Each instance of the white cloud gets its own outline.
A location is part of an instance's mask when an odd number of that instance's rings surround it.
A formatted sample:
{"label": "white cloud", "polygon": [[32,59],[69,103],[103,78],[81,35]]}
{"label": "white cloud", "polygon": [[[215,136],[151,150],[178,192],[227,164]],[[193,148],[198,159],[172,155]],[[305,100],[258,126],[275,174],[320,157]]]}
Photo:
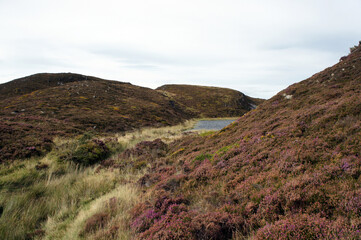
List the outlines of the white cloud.
{"label": "white cloud", "polygon": [[181,83],[210,85],[233,88],[252,96],[268,98],[289,85],[302,80],[334,63],[343,55],[347,54],[348,47],[360,40],[361,2],[357,0],[321,0],[317,1],[305,0],[288,1],[284,0],[257,0],[253,1],[239,0],[140,0],[126,1],[104,0],[100,1],[70,0],[57,1],[53,0],[1,0],[0,5],[0,82],[4,82],[38,72],[75,72],[104,78],[130,82],[134,84],[155,88],[160,85],[170,83]]}

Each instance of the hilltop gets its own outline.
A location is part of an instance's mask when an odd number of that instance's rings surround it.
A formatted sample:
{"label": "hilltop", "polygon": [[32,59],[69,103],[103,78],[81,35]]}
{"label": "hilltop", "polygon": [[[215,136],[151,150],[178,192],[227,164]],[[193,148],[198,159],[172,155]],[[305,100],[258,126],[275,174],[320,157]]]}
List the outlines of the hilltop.
{"label": "hilltop", "polygon": [[[210,98],[206,108],[195,111],[189,107],[187,102],[181,102],[162,92],[122,82],[106,80],[94,77],[70,73],[61,73],[57,74],[43,73],[14,80],[0,85],[0,122],[1,126],[0,135],[0,159],[12,159],[32,156],[47,152],[50,148],[52,139],[57,136],[72,136],[89,131],[103,133],[124,132],[148,126],[157,127],[174,125],[189,119],[209,114],[205,112],[216,111],[218,105]],[[233,90],[226,90],[234,95],[217,96],[229,99],[234,103],[226,109],[232,116],[241,115],[251,108],[243,105],[237,98],[243,94]],[[224,110],[211,116],[223,117],[230,116]],[[206,92],[211,96],[213,91],[217,93],[223,89],[214,88]],[[194,99],[197,101],[208,102],[204,96],[202,99]]]}
{"label": "hilltop", "polygon": [[361,45],[354,47],[351,54],[341,59],[339,63],[299,83],[293,84],[242,117],[237,121],[220,131],[197,137],[188,137],[170,144],[168,154],[152,162],[148,173],[137,183],[153,198],[137,205],[134,210],[132,226],[140,239],[318,239],[360,239],[361,223],[361,81]]}
{"label": "hilltop", "polygon": [[[68,83],[86,81],[102,81],[102,79],[90,76],[80,75],[82,74],[66,73],[39,73],[36,74],[13,80],[9,82],[0,85],[0,100],[2,100],[11,97],[19,96],[30,93],[34,91],[60,86]],[[130,84],[128,83],[122,83],[125,84]]]}
{"label": "hilltop", "polygon": [[30,115],[51,118],[73,124],[75,128],[84,129],[84,130],[92,128],[107,132],[108,131],[121,131],[128,130],[135,127],[160,124],[169,125],[179,122],[190,117],[183,111],[179,107],[161,94],[151,89],[137,86],[127,83],[105,80],[93,77],[67,73],[68,74],[38,74],[16,80],[0,85],[2,90],[7,90],[4,95],[6,98],[2,99],[1,107],[2,107],[1,115],[6,116],[26,116]]}
{"label": "hilltop", "polygon": [[195,115],[203,117],[217,117],[221,116],[226,117],[231,117],[240,116],[253,109],[264,100],[249,97],[238,91],[230,89],[224,88],[202,86],[190,85],[180,85],[174,84],[172,85],[164,85],[156,89],[156,90],[173,99],[186,109],[194,113]]}

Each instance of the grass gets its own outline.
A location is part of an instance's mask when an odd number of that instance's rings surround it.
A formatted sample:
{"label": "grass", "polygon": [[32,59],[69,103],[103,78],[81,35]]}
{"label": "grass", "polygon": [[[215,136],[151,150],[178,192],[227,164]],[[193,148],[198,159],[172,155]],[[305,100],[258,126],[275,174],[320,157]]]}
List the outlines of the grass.
{"label": "grass", "polygon": [[[130,216],[128,212],[141,198],[139,189],[135,184],[139,178],[146,173],[145,168],[140,168],[136,171],[132,168],[119,169],[107,168],[100,169],[98,164],[87,166],[68,161],[60,161],[58,157],[66,154],[71,155],[75,153],[81,144],[95,137],[108,144],[112,154],[109,158],[121,153],[124,149],[133,147],[141,141],[149,141],[159,138],[168,143],[182,137],[184,131],[193,127],[197,121],[193,120],[173,127],[151,128],[145,128],[123,134],[116,134],[103,136],[85,135],[73,138],[55,138],[53,142],[55,146],[51,152],[43,157],[36,157],[26,160],[19,160],[6,164],[2,164],[0,170],[0,207],[2,211],[0,219],[0,235],[5,239],[105,239],[113,238],[131,239],[133,234],[129,226]],[[100,216],[106,217],[107,221],[104,226],[93,226],[92,220]],[[110,201],[116,201],[110,206]]]}
{"label": "grass", "polygon": [[[141,141],[146,141],[153,140],[159,138],[164,142],[169,143],[173,141],[182,137],[184,132],[193,128],[198,120],[197,118],[193,120],[188,120],[181,124],[175,126],[171,126],[156,128],[148,127],[150,128],[143,128],[124,134],[115,134],[114,137],[117,138],[119,143],[124,145],[126,148],[133,147],[137,143]],[[108,136],[101,138],[101,139],[105,140]]]}
{"label": "grass", "polygon": [[200,118],[196,120],[200,120],[211,121],[228,120],[236,120],[240,117],[223,117],[213,118],[209,118],[205,117],[207,118]]}
{"label": "grass", "polygon": [[[99,189],[101,193],[98,198],[94,193],[83,200],[83,204],[76,209],[75,214],[69,214],[69,207],[65,206],[53,216],[48,219],[45,224],[44,227],[46,235],[45,239],[82,239],[82,232],[86,224],[87,220],[97,213],[104,212],[111,210],[107,204],[112,199],[116,199],[117,208],[110,222],[116,225],[118,230],[118,234],[124,237],[129,238],[131,235],[130,230],[126,224],[130,216],[126,213],[135,203],[136,205],[139,195],[138,190],[131,184],[124,184],[121,182],[132,182],[138,179],[143,173],[134,174],[115,171],[111,172],[106,170],[94,175],[89,175],[84,179],[87,183],[89,189]],[[113,182],[114,187],[104,186],[102,185],[106,182]],[[90,237],[100,233],[88,234],[87,239],[92,239]],[[108,189],[111,191],[100,190],[103,187],[107,187],[104,189]],[[117,177],[121,175],[121,179]]]}
{"label": "grass", "polygon": [[[37,174],[32,170],[33,162],[29,161],[24,168],[0,179],[5,187],[1,189],[1,193],[0,205],[3,206],[4,210],[0,223],[0,235],[8,239],[19,239],[30,238],[39,234],[48,233],[47,231],[43,232],[43,223],[51,216],[58,220],[59,229],[65,227],[76,215],[79,210],[97,198],[115,189],[116,185],[122,182],[124,175],[114,172],[107,171],[100,173],[96,173],[94,167],[82,168],[72,164],[65,164],[51,163],[59,166],[53,166],[49,169]],[[24,186],[14,185],[21,179],[27,179],[32,178],[33,182]],[[12,232],[7,230],[12,228]],[[58,231],[52,231],[53,234]]]}

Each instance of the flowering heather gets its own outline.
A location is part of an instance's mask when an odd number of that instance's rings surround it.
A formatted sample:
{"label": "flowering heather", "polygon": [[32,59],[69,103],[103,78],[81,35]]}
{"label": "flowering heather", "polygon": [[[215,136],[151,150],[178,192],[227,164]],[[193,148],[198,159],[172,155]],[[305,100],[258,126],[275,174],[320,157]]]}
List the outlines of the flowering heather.
{"label": "flowering heather", "polygon": [[168,149],[168,146],[160,139],[156,139],[153,141],[143,141],[137,144],[136,144],[135,148],[127,149],[122,153],[120,157],[124,159],[132,158],[136,158],[147,159],[149,162],[151,159],[158,158],[163,156],[167,153]]}
{"label": "flowering heather", "polygon": [[[148,184],[143,186],[145,192],[153,197],[151,202],[164,195],[171,199],[182,196],[189,201],[180,207],[181,212],[159,211],[151,204],[135,217],[135,222],[146,222],[146,228],[135,228],[140,239],[177,239],[182,233],[190,239],[225,239],[230,238],[281,239],[361,239],[361,221],[361,127],[361,45],[339,63],[299,83],[290,86],[242,117],[235,123],[214,134],[195,137],[188,136],[169,145],[169,155],[154,160],[147,175]],[[151,217],[152,221],[144,217],[144,213],[152,213]],[[171,187],[164,187],[166,183],[172,183]],[[208,230],[206,226],[211,226],[214,231]],[[160,174],[165,169],[167,174]],[[197,225],[195,219],[202,223]]]}
{"label": "flowering heather", "polygon": [[272,224],[267,224],[257,232],[256,239],[272,239],[276,240],[297,239],[342,239],[359,239],[361,232],[353,226],[349,226],[345,225],[342,221],[331,222],[325,218],[321,218],[317,216],[312,216],[304,214],[297,215],[291,216],[286,219],[278,221]]}
{"label": "flowering heather", "polygon": [[155,205],[136,218],[132,225],[132,226],[139,234],[139,239],[222,239],[231,237],[234,229],[243,229],[244,224],[241,218],[225,212],[211,212],[204,214],[189,209],[189,202],[183,198],[171,199],[162,196],[155,204]]}
{"label": "flowering heather", "polygon": [[[0,225],[0,235],[7,239],[62,238],[112,239],[117,238],[160,239],[361,239],[361,44],[335,65],[301,82],[290,86],[220,131],[198,135],[188,135],[168,144],[158,139],[131,144],[132,148],[124,151],[125,146],[115,137],[86,134],[78,138],[52,141],[55,136],[70,136],[90,129],[95,132],[123,131],[142,126],[173,124],[193,115],[192,111],[179,113],[175,102],[170,102],[167,93],[160,91],[150,91],[126,84],[107,83],[99,80],[89,81],[72,81],[62,85],[5,98],[0,104],[0,160],[37,156],[51,152],[43,158],[37,157],[27,161],[15,161],[1,169]],[[116,93],[91,96],[96,90]],[[62,97],[60,103],[49,104],[52,98],[60,97],[60,92]],[[40,114],[35,117],[27,111],[29,107]],[[96,106],[90,114],[89,108],[92,104]],[[107,207],[100,206],[103,201],[108,202]],[[132,141],[138,137],[131,135]]]}

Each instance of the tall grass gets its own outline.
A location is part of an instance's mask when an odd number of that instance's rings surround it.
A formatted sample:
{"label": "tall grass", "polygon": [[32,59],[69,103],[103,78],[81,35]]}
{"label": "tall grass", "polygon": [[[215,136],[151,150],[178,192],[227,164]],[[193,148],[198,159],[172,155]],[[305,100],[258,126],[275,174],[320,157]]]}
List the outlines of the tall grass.
{"label": "tall grass", "polygon": [[[87,220],[97,213],[107,212],[108,208],[107,203],[112,199],[116,199],[112,210],[117,210],[111,214],[113,215],[109,224],[110,227],[113,223],[117,228],[117,235],[121,234],[126,236],[130,235],[127,225],[128,216],[127,212],[137,201],[139,194],[137,189],[134,185],[125,183],[123,182],[130,182],[139,178],[143,173],[134,174],[130,174],[118,171],[111,172],[106,170],[103,170],[99,173],[86,176],[80,185],[81,186],[72,186],[73,191],[85,193],[85,195],[79,206],[74,201],[70,204],[63,204],[59,210],[53,216],[49,217],[44,226],[46,234],[45,239],[77,239],[82,238],[81,233],[85,226]],[[85,183],[86,187],[85,192],[82,190],[84,185]],[[94,233],[87,237],[88,240],[91,235],[95,235],[100,233]]]}
{"label": "tall grass", "polygon": [[[60,175],[49,170],[40,170],[45,173],[34,173],[34,171],[27,167],[28,170],[21,170],[15,175],[2,177],[1,180],[4,186],[1,193],[0,204],[3,208],[3,213],[0,219],[0,235],[6,239],[22,239],[31,238],[50,233],[43,231],[43,223],[51,216],[58,221],[58,228],[66,227],[76,216],[80,209],[101,196],[115,189],[117,185],[121,183],[125,176],[116,171],[103,171],[96,174],[95,167],[80,168],[74,165],[69,164],[66,166],[61,166],[65,172]],[[18,183],[19,179],[27,179],[34,178],[29,186],[19,187],[15,188],[13,183]]]}
{"label": "tall grass", "polygon": [[[65,139],[58,138],[54,141],[56,146],[53,151],[43,158],[35,158],[28,160],[19,160],[7,165],[0,166],[0,233],[1,239],[109,239],[114,238],[129,239],[133,236],[129,228],[129,209],[139,201],[141,194],[134,183],[145,173],[143,168],[138,171],[123,169],[99,169],[98,165],[86,166],[78,165],[70,161],[59,161],[59,156],[65,153],[71,155],[77,148],[77,144],[83,138]],[[177,126],[158,128],[146,128],[123,134],[116,134],[96,137],[104,140],[108,138],[116,139],[116,143],[112,142],[112,153],[117,154],[126,148],[133,147],[137,142],[159,138],[166,142],[170,142],[182,136],[184,131],[193,127],[196,121],[190,121]],[[104,222],[98,226],[96,222]]]}
{"label": "tall grass", "polygon": [[197,120],[189,120],[181,124],[174,126],[170,126],[158,128],[151,128],[153,127],[139,129],[134,131],[123,134],[115,134],[114,137],[118,138],[119,143],[124,144],[127,148],[132,147],[137,143],[141,141],[146,141],[153,140],[159,138],[163,141],[167,143],[171,142],[182,137],[184,132],[184,131],[191,130],[196,124]]}

